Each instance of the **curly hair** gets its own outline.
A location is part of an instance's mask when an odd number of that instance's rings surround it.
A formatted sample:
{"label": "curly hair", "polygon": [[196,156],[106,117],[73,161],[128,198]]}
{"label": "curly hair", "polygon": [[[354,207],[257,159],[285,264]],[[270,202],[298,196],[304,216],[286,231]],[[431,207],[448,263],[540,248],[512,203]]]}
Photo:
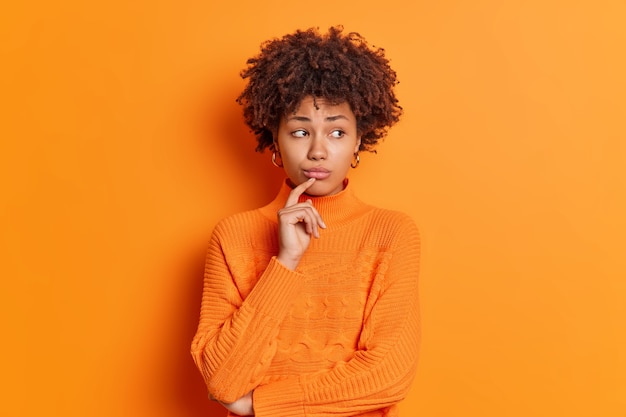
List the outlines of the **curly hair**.
{"label": "curly hair", "polygon": [[357,120],[357,129],[361,136],[360,150],[373,151],[373,147],[387,134],[388,129],[399,120],[402,111],[394,92],[394,87],[398,83],[395,71],[391,68],[382,48],[370,48],[364,38],[357,33],[342,34],[343,27],[331,27],[327,34],[323,35],[313,28],[286,35],[280,39],[269,40],[262,44],[260,54],[247,60],[247,67],[241,73],[241,77],[249,81],[236,101],[242,105],[245,122],[256,136],[258,143],[256,150],[261,152],[266,148],[274,149],[273,132],[277,131],[280,120],[285,115],[296,110],[302,99],[308,96],[325,99],[334,104],[348,103]]}

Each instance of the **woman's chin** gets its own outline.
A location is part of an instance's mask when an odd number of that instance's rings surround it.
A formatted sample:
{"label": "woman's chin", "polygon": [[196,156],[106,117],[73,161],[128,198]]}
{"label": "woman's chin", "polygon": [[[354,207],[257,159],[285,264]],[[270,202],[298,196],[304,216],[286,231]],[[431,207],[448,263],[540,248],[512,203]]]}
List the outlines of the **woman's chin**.
{"label": "woman's chin", "polygon": [[[326,179],[316,179],[314,184],[313,184],[303,193],[312,197],[322,197],[331,195],[336,194],[344,189],[346,181],[345,180],[339,183],[333,183]],[[305,177],[301,178],[298,178],[295,182],[292,178],[288,178],[288,183],[291,188],[295,188],[296,186],[301,184],[309,180],[311,178]]]}
{"label": "woman's chin", "polygon": [[343,185],[339,184],[333,187],[331,184],[326,184],[320,181],[318,184],[317,180],[312,186],[307,189],[305,193],[311,196],[318,197],[322,197],[336,194],[343,190]]}

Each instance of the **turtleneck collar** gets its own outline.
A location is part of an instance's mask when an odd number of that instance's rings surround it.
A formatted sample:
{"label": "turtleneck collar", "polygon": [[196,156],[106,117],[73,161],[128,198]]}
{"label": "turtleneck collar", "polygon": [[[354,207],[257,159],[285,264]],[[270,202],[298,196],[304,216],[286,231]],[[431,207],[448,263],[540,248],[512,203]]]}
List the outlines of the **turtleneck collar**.
{"label": "turtleneck collar", "polygon": [[[313,205],[318,211],[327,225],[331,226],[340,226],[353,220],[359,217],[371,208],[356,197],[353,190],[346,181],[344,189],[335,195],[317,197],[304,194],[299,197],[299,202],[304,202],[309,199],[311,200]],[[265,216],[275,221],[278,210],[284,207],[286,201],[292,189],[286,179],[283,183],[277,195],[273,201],[260,209]]]}

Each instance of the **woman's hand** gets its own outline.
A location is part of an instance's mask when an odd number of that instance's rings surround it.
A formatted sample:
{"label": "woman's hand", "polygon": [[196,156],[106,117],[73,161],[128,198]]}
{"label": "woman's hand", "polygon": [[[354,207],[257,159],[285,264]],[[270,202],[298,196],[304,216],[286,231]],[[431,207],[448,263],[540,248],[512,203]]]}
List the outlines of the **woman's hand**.
{"label": "woman's hand", "polygon": [[311,200],[302,203],[298,203],[299,198],[316,180],[312,178],[294,188],[290,193],[284,208],[278,211],[279,254],[276,259],[288,268],[294,270],[307,249],[310,243],[311,236],[319,239],[319,228],[327,228],[320,215],[312,204]]}
{"label": "woman's hand", "polygon": [[254,416],[253,401],[253,396],[252,398],[253,391],[251,391],[245,395],[232,403],[224,403],[220,401],[217,401],[214,397],[210,396],[210,399],[218,402],[228,410],[231,412],[240,416]]}

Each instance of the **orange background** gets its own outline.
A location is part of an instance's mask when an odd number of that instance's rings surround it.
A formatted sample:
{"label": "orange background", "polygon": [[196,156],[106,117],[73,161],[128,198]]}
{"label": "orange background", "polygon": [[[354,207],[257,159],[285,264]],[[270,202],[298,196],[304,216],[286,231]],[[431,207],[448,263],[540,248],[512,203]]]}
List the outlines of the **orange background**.
{"label": "orange background", "polygon": [[133,1],[61,2],[26,1],[4,6],[0,22],[1,92],[0,203],[2,371],[0,414],[8,416],[220,416],[222,410],[206,400],[203,385],[188,352],[199,310],[204,250],[212,228],[225,215],[262,205],[273,197],[281,178],[268,153],[257,154],[234,100],[243,85],[237,74],[263,40],[302,28],[342,23],[385,49],[401,81],[397,91],[406,114],[374,155],[364,155],[360,167],[352,173],[352,184],[364,201],[411,213],[423,233],[423,344],[419,373],[410,394],[401,407],[404,416],[626,416],[626,66],[626,4],[622,1],[420,1],[399,3],[374,0],[298,2]]}

